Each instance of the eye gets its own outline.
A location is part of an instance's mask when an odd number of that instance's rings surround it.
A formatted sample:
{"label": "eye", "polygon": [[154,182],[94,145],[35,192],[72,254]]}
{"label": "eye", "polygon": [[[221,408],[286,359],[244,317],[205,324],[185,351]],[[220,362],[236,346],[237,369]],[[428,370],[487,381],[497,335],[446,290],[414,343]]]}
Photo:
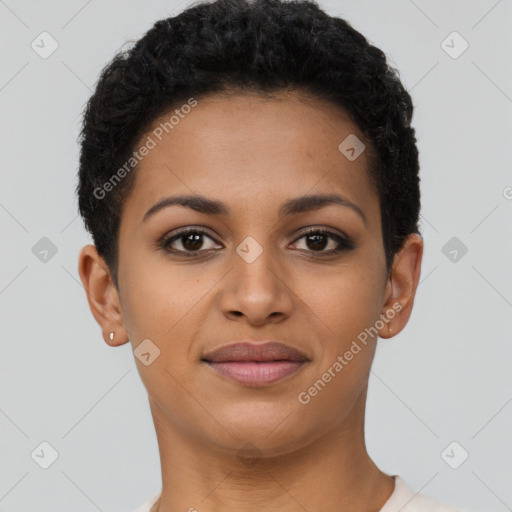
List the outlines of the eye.
{"label": "eye", "polygon": [[[192,253],[205,252],[214,248],[215,247],[205,247],[203,237],[207,237],[210,241],[215,242],[212,237],[210,237],[206,231],[195,228],[189,228],[172,236],[163,238],[159,244],[161,248],[171,253],[179,253],[184,256],[193,256],[196,255]],[[179,248],[180,244],[183,249],[171,247],[176,244]]]}
{"label": "eye", "polygon": [[[216,250],[215,241],[206,231],[198,228],[188,228],[170,236],[163,237],[158,244],[162,249],[170,253],[186,257],[195,256],[202,252],[207,252],[212,250]],[[354,249],[355,245],[351,239],[345,236],[326,229],[313,228],[302,233],[293,243],[296,244],[300,240],[304,239],[306,246],[304,250],[322,255],[330,255]],[[204,237],[210,240],[210,248],[204,241]],[[329,241],[332,248],[329,250],[324,250],[329,246]]]}
{"label": "eye", "polygon": [[[295,245],[298,240],[304,239],[307,251],[321,253],[328,255],[338,253],[345,250],[351,250],[355,248],[355,244],[347,237],[326,229],[313,228],[300,235],[294,242]],[[333,247],[329,250],[324,250],[329,244],[329,238]]]}

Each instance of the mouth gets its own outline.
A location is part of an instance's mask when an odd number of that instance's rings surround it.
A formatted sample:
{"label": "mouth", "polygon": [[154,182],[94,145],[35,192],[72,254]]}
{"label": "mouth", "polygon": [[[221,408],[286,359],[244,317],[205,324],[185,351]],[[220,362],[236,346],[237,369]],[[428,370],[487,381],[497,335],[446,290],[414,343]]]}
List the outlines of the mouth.
{"label": "mouth", "polygon": [[202,360],[205,363],[219,374],[241,384],[254,387],[270,385],[296,373],[309,359],[305,354],[294,348],[279,342],[269,341],[264,343],[241,342],[227,345],[205,355]]}

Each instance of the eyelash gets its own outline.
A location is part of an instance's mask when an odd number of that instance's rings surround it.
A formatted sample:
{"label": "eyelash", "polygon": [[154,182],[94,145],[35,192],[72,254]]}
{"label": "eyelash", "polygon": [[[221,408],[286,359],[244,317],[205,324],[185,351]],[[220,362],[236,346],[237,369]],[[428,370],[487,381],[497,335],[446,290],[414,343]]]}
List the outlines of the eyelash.
{"label": "eyelash", "polygon": [[[338,243],[337,247],[329,251],[307,251],[320,255],[330,255],[337,254],[343,251],[349,251],[355,249],[356,247],[352,240],[349,238],[327,229],[311,228],[303,232],[292,242],[294,243],[308,236],[315,235],[324,235],[329,237]],[[169,249],[169,246],[175,241],[184,238],[190,234],[204,235],[213,240],[213,238],[204,230],[197,228],[189,228],[169,237],[165,237],[160,240],[159,244],[160,248],[171,254],[187,257],[195,257],[201,252],[208,252],[208,250],[186,251]]]}

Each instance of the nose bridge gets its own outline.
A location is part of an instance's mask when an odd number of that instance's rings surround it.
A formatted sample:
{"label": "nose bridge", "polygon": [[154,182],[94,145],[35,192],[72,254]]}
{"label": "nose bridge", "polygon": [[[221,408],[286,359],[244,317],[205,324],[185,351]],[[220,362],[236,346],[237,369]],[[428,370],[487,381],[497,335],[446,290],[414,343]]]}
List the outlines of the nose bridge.
{"label": "nose bridge", "polygon": [[[238,257],[234,261],[236,275],[238,279],[249,280],[252,287],[259,284],[267,286],[273,283],[277,279],[275,270],[276,264],[275,251],[271,244],[269,236],[261,244],[255,237],[248,235],[236,247],[235,251]],[[260,235],[260,240],[265,235]]]}
{"label": "nose bridge", "polygon": [[279,259],[276,254],[277,250],[271,246],[270,237],[266,237],[262,244],[253,236],[246,236],[235,248],[233,263],[233,271],[230,278],[231,282],[223,295],[222,306],[224,314],[241,313],[250,320],[260,322],[271,315],[277,313],[289,313],[291,306],[291,300],[284,284],[283,273],[279,269]]}

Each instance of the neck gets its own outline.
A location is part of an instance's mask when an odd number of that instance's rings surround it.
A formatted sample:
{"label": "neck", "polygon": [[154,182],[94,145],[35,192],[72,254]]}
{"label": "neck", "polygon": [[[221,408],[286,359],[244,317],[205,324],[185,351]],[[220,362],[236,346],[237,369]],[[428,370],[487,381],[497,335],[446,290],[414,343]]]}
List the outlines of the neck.
{"label": "neck", "polygon": [[173,512],[180,510],[195,512],[212,512],[220,510],[224,512],[273,510],[281,512],[296,512],[300,511],[317,512],[328,510],[345,511],[379,511],[394,491],[394,479],[380,470],[367,454],[364,438],[364,410],[366,399],[366,388],[344,422],[318,436],[312,432],[307,442],[291,447],[281,447],[270,451],[271,455],[252,452],[247,444],[245,451],[236,448],[230,451],[198,438],[193,438],[174,426],[155,402],[150,401],[159,446],[162,471],[162,495],[151,512]]}
{"label": "neck", "polygon": [[180,510],[195,512],[211,512],[220,510],[224,512],[273,510],[281,512],[295,512],[299,511],[318,512],[327,510],[346,511],[379,511],[394,491],[394,479],[379,470],[367,453],[364,438],[364,408],[366,397],[366,389],[351,413],[342,424],[318,437],[278,456],[264,456],[244,459],[242,463],[240,450],[229,451],[192,438],[175,427],[154,401],[150,401],[159,446],[162,472],[162,495],[150,512],[174,512]]}

